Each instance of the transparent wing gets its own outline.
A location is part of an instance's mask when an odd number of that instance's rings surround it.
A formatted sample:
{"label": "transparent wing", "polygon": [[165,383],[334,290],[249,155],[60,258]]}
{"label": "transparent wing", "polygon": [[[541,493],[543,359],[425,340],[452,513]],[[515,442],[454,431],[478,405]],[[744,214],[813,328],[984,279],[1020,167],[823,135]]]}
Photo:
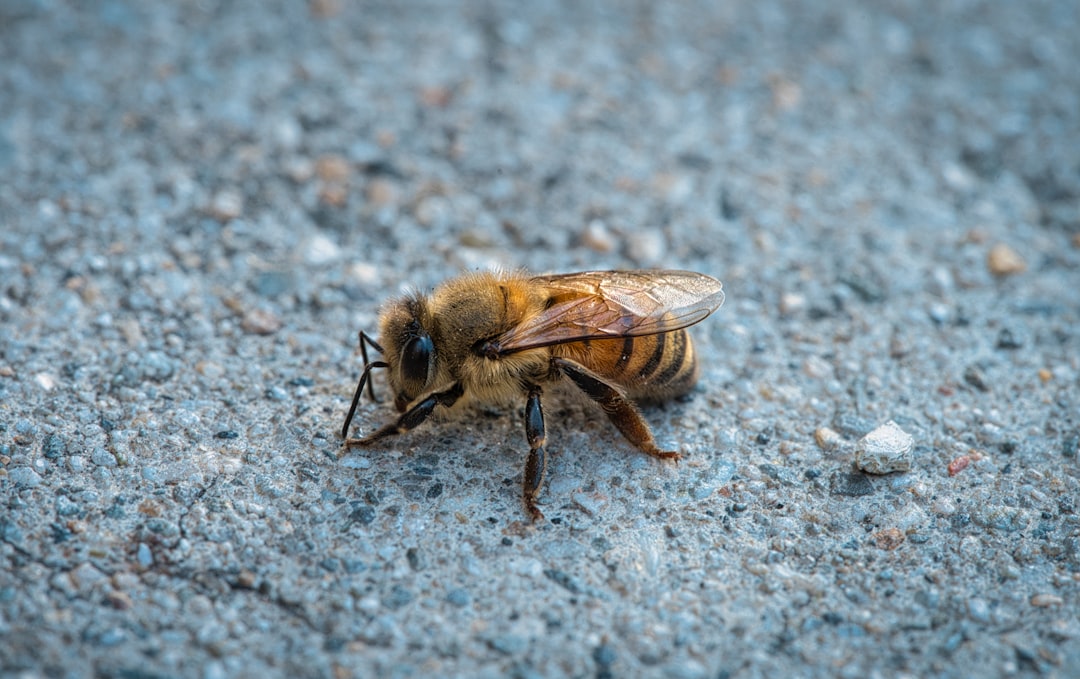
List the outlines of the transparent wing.
{"label": "transparent wing", "polygon": [[493,341],[500,354],[588,339],[604,339],[665,333],[695,324],[720,307],[724,300],[721,282],[709,276],[693,272],[669,270],[587,272],[533,277],[530,283],[549,291],[548,307],[541,313],[504,333]]}

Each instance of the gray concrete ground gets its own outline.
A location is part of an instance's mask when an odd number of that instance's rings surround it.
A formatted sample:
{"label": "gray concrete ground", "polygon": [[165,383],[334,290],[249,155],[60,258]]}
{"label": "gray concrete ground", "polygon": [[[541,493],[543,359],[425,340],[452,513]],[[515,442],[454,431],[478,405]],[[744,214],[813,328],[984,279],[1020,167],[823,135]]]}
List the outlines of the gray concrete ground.
{"label": "gray concrete ground", "polygon": [[[1080,350],[1080,5],[1062,1],[618,3],[179,2],[0,0],[0,675],[22,677],[665,676],[669,677],[1080,676]],[[661,266],[706,271],[724,280],[728,303],[694,331],[705,370],[693,397],[644,410],[662,443],[684,451],[678,467],[635,453],[593,408],[549,398],[546,407],[552,463],[542,502],[548,521],[530,527],[519,499],[526,446],[518,406],[484,410],[336,460],[340,429],[360,367],[356,331],[374,328],[379,303],[410,285],[423,290],[458,272],[492,266],[551,271]],[[857,441],[891,419],[914,447],[884,453],[911,471],[869,476],[855,468]],[[386,422],[393,408],[364,401],[356,431]]]}

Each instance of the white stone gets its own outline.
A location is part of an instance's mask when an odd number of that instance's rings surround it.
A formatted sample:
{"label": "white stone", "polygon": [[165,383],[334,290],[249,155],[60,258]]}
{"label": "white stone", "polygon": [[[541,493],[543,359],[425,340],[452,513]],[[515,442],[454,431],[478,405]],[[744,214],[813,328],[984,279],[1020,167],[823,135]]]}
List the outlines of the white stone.
{"label": "white stone", "polygon": [[870,432],[857,442],[855,461],[857,468],[869,473],[880,474],[910,470],[912,465],[912,452],[914,445],[914,438],[902,429],[894,421],[890,420],[883,425]]}

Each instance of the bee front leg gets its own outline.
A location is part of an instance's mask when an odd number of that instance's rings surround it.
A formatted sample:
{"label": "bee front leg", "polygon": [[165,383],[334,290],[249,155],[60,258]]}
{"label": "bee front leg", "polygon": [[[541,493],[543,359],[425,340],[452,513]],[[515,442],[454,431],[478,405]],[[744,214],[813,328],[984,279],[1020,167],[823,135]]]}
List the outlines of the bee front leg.
{"label": "bee front leg", "polygon": [[367,436],[360,438],[348,438],[343,442],[346,448],[356,446],[363,447],[387,437],[408,432],[423,423],[431,414],[437,406],[450,407],[465,393],[460,383],[455,383],[452,387],[444,391],[431,394],[401,415],[397,420],[384,426]]}
{"label": "bee front leg", "polygon": [[534,521],[544,518],[536,503],[545,475],[547,462],[545,426],[540,398],[542,391],[538,385],[530,385],[528,393],[524,420],[527,439],[530,446],[530,451],[523,476],[523,497],[526,508]]}
{"label": "bee front leg", "polygon": [[600,405],[611,421],[630,442],[643,452],[658,458],[677,461],[681,456],[677,451],[663,451],[656,444],[651,429],[633,404],[614,386],[606,382],[576,362],[566,359],[557,357],[552,359],[552,363],[559,372],[566,376],[592,400]]}

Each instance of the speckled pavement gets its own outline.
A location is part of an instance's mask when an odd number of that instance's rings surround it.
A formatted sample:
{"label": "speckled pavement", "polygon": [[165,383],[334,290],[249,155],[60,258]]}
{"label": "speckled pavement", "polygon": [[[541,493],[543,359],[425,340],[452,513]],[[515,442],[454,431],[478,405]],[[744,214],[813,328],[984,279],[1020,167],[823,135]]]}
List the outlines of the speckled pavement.
{"label": "speckled pavement", "polygon": [[[687,3],[187,2],[0,0],[0,674],[4,677],[815,677],[1080,677],[1080,68],[1076,2]],[[551,395],[545,401],[550,468],[540,501],[547,520],[531,525],[521,503],[524,403],[482,409],[340,457],[340,431],[361,367],[357,331],[374,332],[379,304],[409,288],[426,290],[452,275],[492,267],[550,271],[659,267],[698,270],[723,279],[727,303],[692,331],[703,363],[700,384],[690,397],[643,409],[661,444],[683,451],[678,466],[636,453],[593,406]],[[353,428],[360,435],[394,417],[380,374],[381,403],[362,401]]]}

